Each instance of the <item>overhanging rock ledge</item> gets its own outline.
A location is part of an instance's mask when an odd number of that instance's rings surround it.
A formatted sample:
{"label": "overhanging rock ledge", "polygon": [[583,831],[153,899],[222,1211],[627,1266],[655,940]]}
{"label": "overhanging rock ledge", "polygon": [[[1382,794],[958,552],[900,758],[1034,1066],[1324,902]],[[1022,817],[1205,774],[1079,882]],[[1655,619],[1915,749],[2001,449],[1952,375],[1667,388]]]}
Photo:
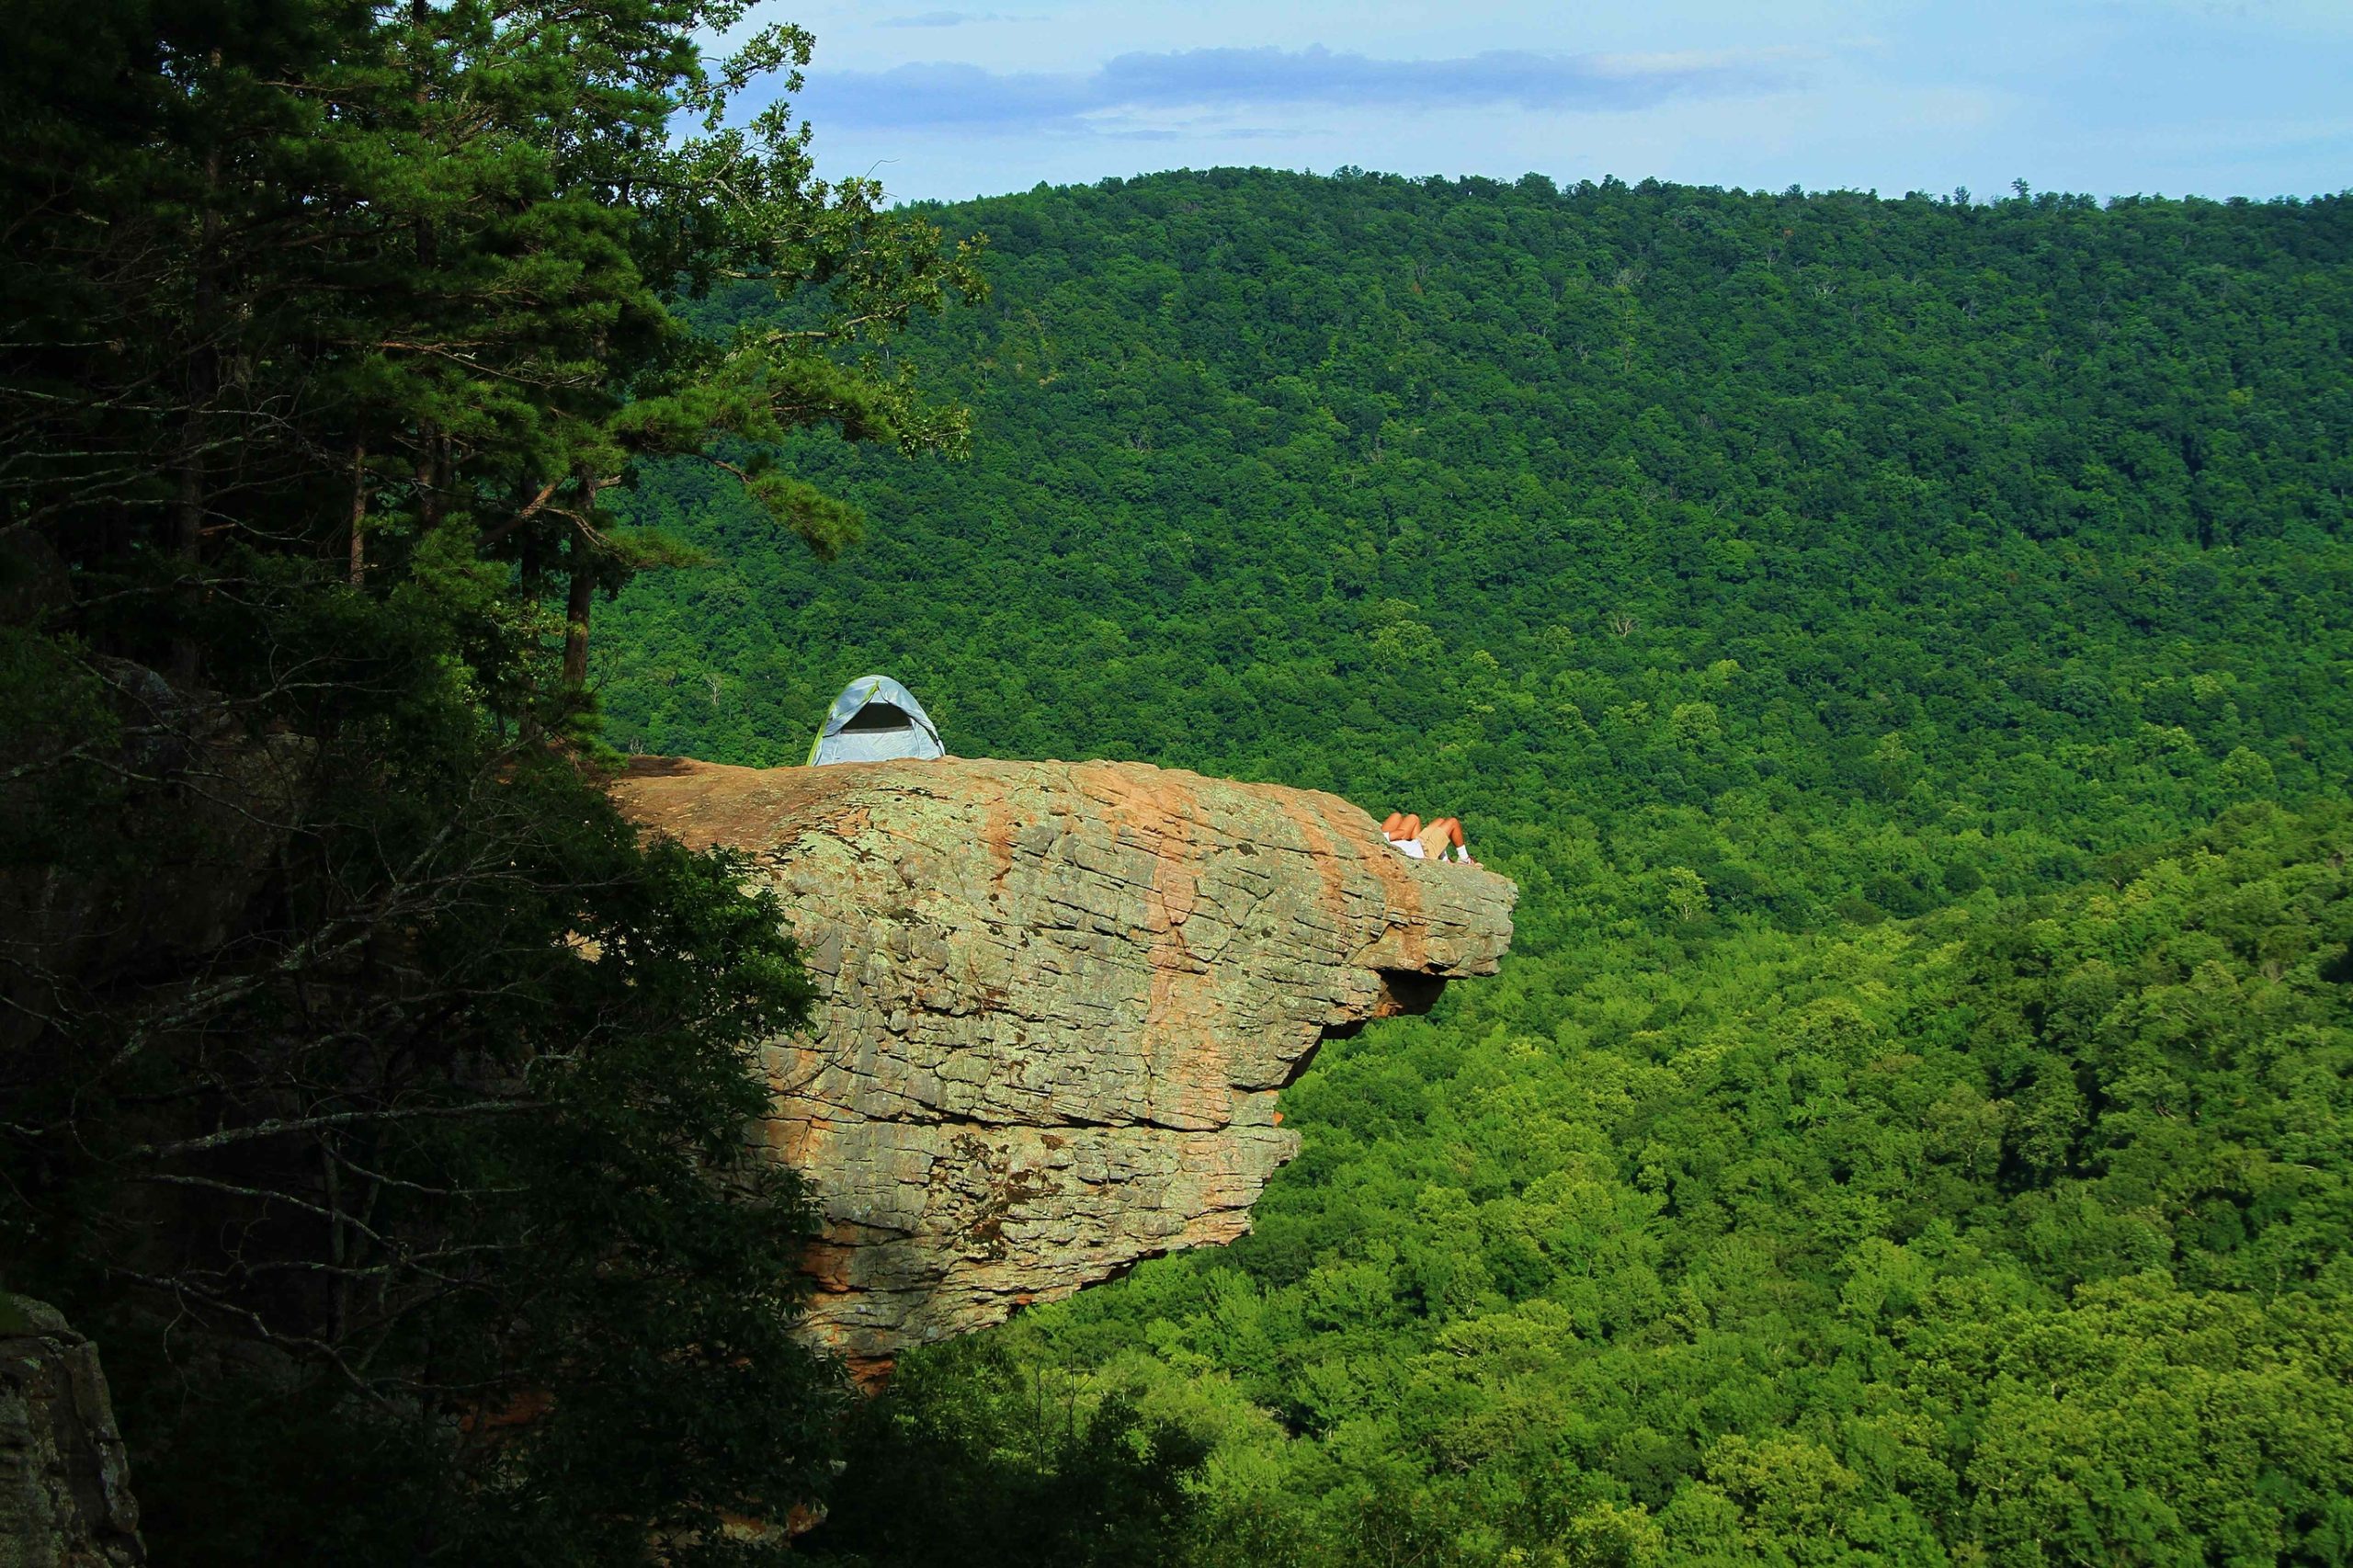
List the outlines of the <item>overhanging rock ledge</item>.
{"label": "overhanging rock ledge", "polygon": [[615,784],[621,808],[648,831],[746,852],[776,888],[824,995],[812,1030],[765,1048],[774,1097],[766,1142],[813,1181],[824,1217],[810,1326],[867,1375],[908,1346],[975,1329],[1174,1249],[1228,1242],[1249,1229],[1248,1207],[1299,1141],[1280,1126],[1277,1097],[1327,1035],[1432,1004],[1447,979],[1493,973],[1510,939],[1513,883],[1476,867],[1412,861],[1388,847],[1367,813],[1329,793],[1218,780],[1136,764],[935,760],[762,770],[640,757]]}

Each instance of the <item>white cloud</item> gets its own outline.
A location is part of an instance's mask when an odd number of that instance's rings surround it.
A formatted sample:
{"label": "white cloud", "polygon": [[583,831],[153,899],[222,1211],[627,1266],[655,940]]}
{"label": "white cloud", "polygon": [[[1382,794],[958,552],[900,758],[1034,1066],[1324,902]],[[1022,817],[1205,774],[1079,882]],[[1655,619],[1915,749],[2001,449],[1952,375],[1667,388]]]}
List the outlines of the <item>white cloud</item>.
{"label": "white cloud", "polygon": [[2353,78],[2353,0],[1594,0],[1570,7],[1547,0],[1006,0],[1026,13],[923,10],[958,0],[912,0],[885,26],[856,0],[798,0],[822,44],[799,108],[815,122],[824,167],[851,174],[891,159],[894,187],[914,197],[969,195],[1164,167],[1244,164],[1327,169],[1347,164],[1411,174],[1645,177],[1740,186],[2001,190],[2021,176],[2038,188],[2254,195],[2343,189],[2353,177],[2343,85]]}
{"label": "white cloud", "polygon": [[1501,49],[1449,59],[1393,60],[1313,46],[1302,50],[1219,48],[1120,54],[1089,72],[1003,72],[960,62],[911,62],[879,71],[811,72],[805,104],[821,123],[848,127],[954,128],[1005,133],[1122,129],[1126,117],[1174,109],[1354,108],[1371,104],[1414,108],[1512,108],[1526,111],[1638,109],[1675,97],[1742,96],[1783,86],[1813,51],[1781,50],[1629,54],[1586,54]]}

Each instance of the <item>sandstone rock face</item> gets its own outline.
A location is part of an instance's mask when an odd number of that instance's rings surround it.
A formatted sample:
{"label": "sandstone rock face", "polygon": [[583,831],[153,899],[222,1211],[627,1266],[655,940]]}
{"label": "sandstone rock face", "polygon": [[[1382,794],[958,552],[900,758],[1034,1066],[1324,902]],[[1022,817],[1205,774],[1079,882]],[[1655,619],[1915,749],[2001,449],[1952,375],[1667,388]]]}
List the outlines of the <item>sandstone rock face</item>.
{"label": "sandstone rock face", "polygon": [[1475,867],[1414,862],[1388,847],[1365,812],[1330,794],[1215,780],[1140,765],[938,760],[761,770],[642,758],[616,787],[624,809],[652,831],[746,850],[775,885],[824,996],[813,1035],[773,1041],[767,1053],[775,1097],[767,1144],[814,1182],[827,1220],[812,1325],[860,1369],[877,1369],[902,1347],[980,1327],[1173,1249],[1229,1241],[1249,1229],[1248,1206],[1298,1142],[1279,1123],[1277,1097],[1328,1033],[1429,1006],[1449,977],[1493,973],[1509,938],[1514,884]]}
{"label": "sandstone rock face", "polygon": [[0,1568],[125,1568],[146,1562],[122,1448],[95,1347],[48,1305],[0,1294]]}

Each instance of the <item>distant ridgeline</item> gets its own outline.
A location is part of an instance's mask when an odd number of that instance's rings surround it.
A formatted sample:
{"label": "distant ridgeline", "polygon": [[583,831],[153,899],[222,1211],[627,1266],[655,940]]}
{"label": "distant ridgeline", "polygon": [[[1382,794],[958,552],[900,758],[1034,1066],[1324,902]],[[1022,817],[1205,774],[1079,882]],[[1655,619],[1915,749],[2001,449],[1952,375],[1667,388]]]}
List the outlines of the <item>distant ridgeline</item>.
{"label": "distant ridgeline", "polygon": [[[1041,1372],[1211,1446],[1189,1536],[1206,1562],[2353,1562],[2353,201],[1943,200],[1215,170],[939,208],[948,229],[992,235],[992,303],[913,330],[901,349],[961,382],[979,421],[969,463],[916,462],[809,443],[794,470],[865,506],[869,541],[820,565],[699,472],[656,473],[631,504],[719,564],[638,580],[601,624],[596,657],[616,744],[749,765],[797,762],[842,681],[883,667],[919,690],[954,755],[1127,758],[1334,790],[1370,809],[1459,814],[1480,858],[1520,884],[1517,957],[1480,993],[1336,1046],[1284,1099],[1303,1147],[1233,1249],[1168,1260],[902,1369],[908,1419],[980,1456],[1017,1449]],[[920,1562],[922,1484],[859,1494],[808,1545]],[[940,1541],[995,1539],[988,1520],[940,1515]]]}

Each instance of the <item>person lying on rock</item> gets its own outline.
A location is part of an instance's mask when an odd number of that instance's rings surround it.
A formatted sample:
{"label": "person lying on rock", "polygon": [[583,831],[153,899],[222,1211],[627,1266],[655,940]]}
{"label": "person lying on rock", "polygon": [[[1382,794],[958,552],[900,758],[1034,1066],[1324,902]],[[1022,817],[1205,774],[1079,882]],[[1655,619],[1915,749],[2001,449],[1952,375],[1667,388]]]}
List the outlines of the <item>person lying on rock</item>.
{"label": "person lying on rock", "polygon": [[1426,858],[1442,860],[1449,858],[1448,849],[1453,849],[1452,858],[1461,863],[1474,863],[1469,853],[1464,831],[1458,818],[1448,816],[1433,820],[1422,829],[1418,841]]}
{"label": "person lying on rock", "polygon": [[1382,824],[1385,839],[1409,858],[1444,859],[1450,846],[1457,862],[1476,864],[1468,852],[1464,832],[1458,819],[1449,816],[1435,819],[1426,825],[1417,814],[1392,812]]}

